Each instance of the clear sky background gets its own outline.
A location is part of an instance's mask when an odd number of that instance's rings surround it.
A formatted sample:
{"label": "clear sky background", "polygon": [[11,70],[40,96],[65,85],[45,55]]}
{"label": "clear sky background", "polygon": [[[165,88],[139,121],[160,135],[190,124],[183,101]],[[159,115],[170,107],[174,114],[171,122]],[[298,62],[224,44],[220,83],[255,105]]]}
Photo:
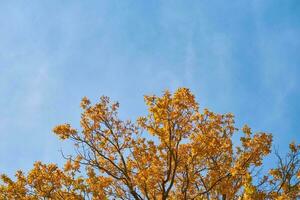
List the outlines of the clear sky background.
{"label": "clear sky background", "polygon": [[95,101],[104,94],[121,103],[121,117],[132,119],[147,112],[143,100],[143,94],[159,94],[166,89],[174,90],[182,86],[190,88],[197,98],[202,108],[206,107],[220,113],[231,112],[235,114],[238,126],[248,123],[255,131],[266,131],[274,134],[274,145],[284,152],[290,141],[300,142],[300,0],[231,0],[217,1],[207,0],[185,1],[139,1],[121,0],[117,1],[83,0],[54,0],[48,1],[34,0],[28,1],[0,0],[0,173],[12,174],[18,169],[29,169],[36,160],[63,164],[59,150],[69,151],[69,146],[65,146],[51,131],[55,125],[67,122],[79,127],[80,110],[79,105],[82,96],[88,96]]}

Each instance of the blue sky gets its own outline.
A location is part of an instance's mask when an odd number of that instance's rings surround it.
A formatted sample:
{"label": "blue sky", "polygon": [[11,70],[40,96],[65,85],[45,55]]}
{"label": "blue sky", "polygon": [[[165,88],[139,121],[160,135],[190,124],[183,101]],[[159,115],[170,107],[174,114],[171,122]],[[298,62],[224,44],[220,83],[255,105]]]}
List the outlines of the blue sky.
{"label": "blue sky", "polygon": [[41,1],[37,0],[27,1],[1,0],[0,5],[0,172],[11,174],[18,169],[29,169],[35,160],[62,163],[60,148],[68,152],[69,147],[58,140],[51,131],[55,125],[66,122],[78,127],[80,114],[79,101],[85,95],[94,100],[104,94],[121,103],[121,117],[132,119],[147,112],[143,100],[143,94],[159,94],[166,89],[174,90],[178,87],[189,87],[195,94],[202,108],[207,107],[216,112],[231,112],[235,114],[238,126],[247,123],[256,131],[266,131],[274,134],[274,145],[284,152],[290,141],[300,142],[300,79],[300,2],[296,0],[255,0],[210,1],[206,0],[188,1],[113,1],[91,1],[62,0]]}

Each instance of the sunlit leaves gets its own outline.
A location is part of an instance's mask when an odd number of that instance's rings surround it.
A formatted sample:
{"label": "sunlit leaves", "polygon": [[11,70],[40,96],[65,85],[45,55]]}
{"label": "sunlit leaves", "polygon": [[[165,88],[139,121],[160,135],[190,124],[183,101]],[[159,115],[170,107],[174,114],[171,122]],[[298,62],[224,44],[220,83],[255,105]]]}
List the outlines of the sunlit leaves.
{"label": "sunlit leaves", "polygon": [[[0,187],[0,199],[137,199],[157,199],[161,200],[172,199],[292,199],[299,198],[300,168],[299,154],[300,146],[294,143],[290,143],[290,151],[285,160],[278,156],[279,164],[275,167],[265,176],[258,176],[259,168],[263,163],[263,159],[271,153],[272,135],[264,132],[255,133],[246,124],[240,131],[235,126],[233,113],[221,114],[215,113],[207,109],[200,110],[195,98],[188,88],[180,88],[173,93],[166,91],[160,96],[151,95],[144,97],[148,110],[147,116],[138,117],[135,123],[128,120],[121,120],[118,115],[119,102],[111,102],[110,98],[103,96],[94,105],[87,97],[83,98],[80,105],[83,110],[80,123],[81,129],[75,129],[69,124],[58,125],[52,130],[60,139],[73,141],[75,149],[75,155],[66,156],[66,162],[62,169],[53,164],[44,164],[36,162],[32,170],[25,175],[22,171],[16,173],[16,181],[4,175],[1,177],[2,183]],[[240,137],[241,145],[237,146],[232,141],[233,135],[239,133],[244,134]]]}

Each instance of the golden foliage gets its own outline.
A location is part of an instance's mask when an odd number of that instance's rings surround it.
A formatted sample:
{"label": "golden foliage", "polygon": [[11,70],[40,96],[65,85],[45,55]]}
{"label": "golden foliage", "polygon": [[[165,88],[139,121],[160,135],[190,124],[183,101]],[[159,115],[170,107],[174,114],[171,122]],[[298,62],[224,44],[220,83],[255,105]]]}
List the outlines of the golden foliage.
{"label": "golden foliage", "polygon": [[76,149],[75,157],[69,156],[62,170],[53,164],[44,164],[37,162],[26,177],[22,172],[17,172],[15,181],[4,175],[1,177],[2,181],[0,188],[0,199],[123,199],[150,200],[183,199],[294,199],[299,198],[300,164],[299,158],[300,146],[291,142],[288,158],[285,163],[278,154],[279,163],[278,167],[273,169],[265,176],[260,178],[256,175],[263,160],[271,151],[272,135],[263,132],[255,133],[246,125],[242,128],[243,135],[240,139],[242,145],[238,146],[233,144],[232,137],[239,132],[235,125],[233,114],[218,114],[205,109],[201,112],[193,94],[187,88],[180,88],[172,94],[167,90],[161,97],[153,95],[144,97],[148,110],[148,115],[140,117],[134,122],[120,120],[118,116],[119,103],[112,103],[108,97],[101,97],[99,102],[93,105],[87,97],[83,98],[80,105],[83,110],[80,123],[82,131],[78,131],[67,124],[59,125],[53,129],[60,139],[73,141]]}

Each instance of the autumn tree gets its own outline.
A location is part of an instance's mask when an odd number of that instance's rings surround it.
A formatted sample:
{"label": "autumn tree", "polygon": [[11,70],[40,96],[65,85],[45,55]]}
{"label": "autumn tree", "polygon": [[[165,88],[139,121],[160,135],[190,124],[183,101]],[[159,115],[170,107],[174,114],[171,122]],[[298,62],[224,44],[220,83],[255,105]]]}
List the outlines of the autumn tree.
{"label": "autumn tree", "polygon": [[[278,165],[264,175],[260,170],[264,158],[271,153],[272,135],[264,132],[252,133],[251,129],[246,125],[240,131],[235,125],[233,114],[218,114],[205,109],[201,112],[194,96],[187,88],[180,88],[172,94],[168,91],[164,92],[162,96],[145,96],[145,102],[148,107],[148,115],[140,117],[134,122],[121,120],[118,116],[119,103],[111,102],[108,97],[103,96],[98,103],[92,104],[88,98],[84,97],[81,103],[82,112],[80,124],[82,128],[76,129],[68,124],[57,125],[53,130],[60,139],[72,141],[75,148],[74,155],[66,156],[66,164],[61,170],[54,164],[35,163],[34,167],[26,176],[22,171],[17,172],[15,181],[3,174],[0,189],[0,199],[33,199],[132,199],[139,200],[146,199],[151,200],[182,199],[186,200],[223,199],[295,199],[300,198],[300,161],[299,157],[300,145],[291,142],[289,154],[283,158],[277,151]],[[233,144],[232,138],[234,134],[243,134],[240,138],[240,145]]]}

